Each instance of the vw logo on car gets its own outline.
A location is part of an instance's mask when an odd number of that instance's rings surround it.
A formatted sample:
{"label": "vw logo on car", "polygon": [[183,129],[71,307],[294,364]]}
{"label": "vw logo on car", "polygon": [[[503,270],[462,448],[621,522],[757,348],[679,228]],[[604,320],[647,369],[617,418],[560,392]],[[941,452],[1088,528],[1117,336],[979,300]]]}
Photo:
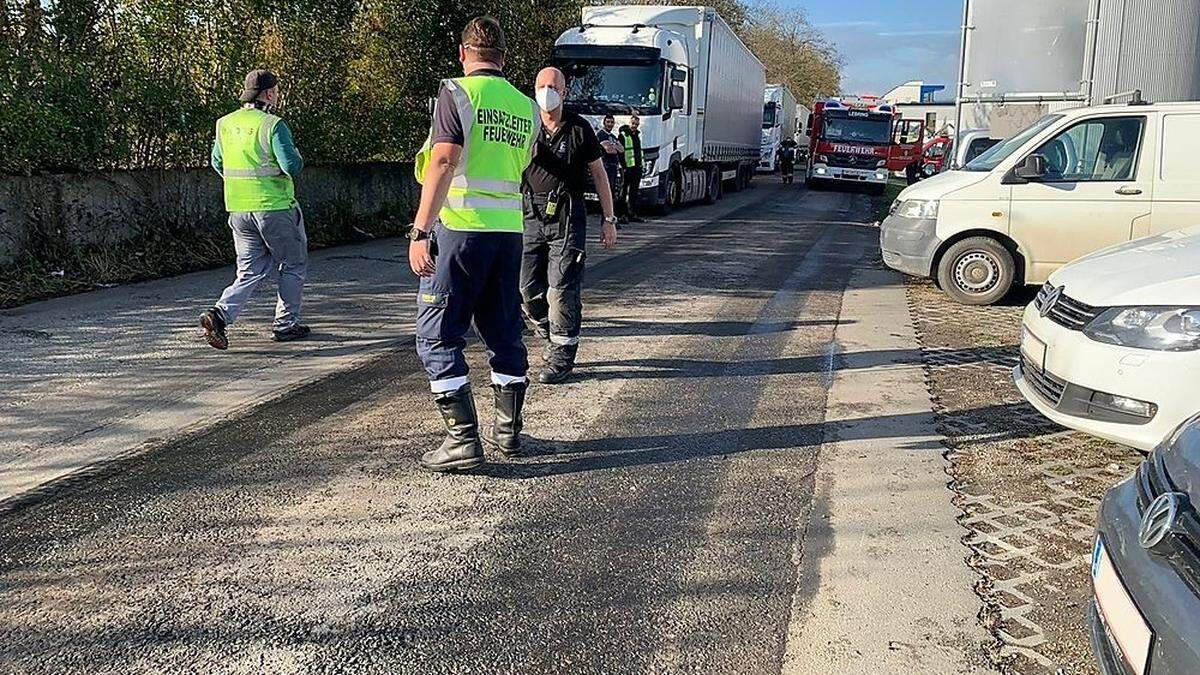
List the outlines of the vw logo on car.
{"label": "vw logo on car", "polygon": [[1167,538],[1174,531],[1181,507],[1185,503],[1186,495],[1178,492],[1168,492],[1159,495],[1150,503],[1143,516],[1138,532],[1138,539],[1141,546],[1148,550],[1156,550]]}
{"label": "vw logo on car", "polygon": [[1041,317],[1045,317],[1050,313],[1061,297],[1066,287],[1061,285],[1053,288],[1046,294],[1039,309],[1039,313]]}

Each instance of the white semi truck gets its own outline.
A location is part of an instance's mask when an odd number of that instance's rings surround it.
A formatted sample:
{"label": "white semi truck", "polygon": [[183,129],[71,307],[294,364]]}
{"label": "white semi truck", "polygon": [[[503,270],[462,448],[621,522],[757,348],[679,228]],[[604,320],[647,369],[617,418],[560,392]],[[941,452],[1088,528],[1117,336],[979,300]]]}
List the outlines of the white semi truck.
{"label": "white semi truck", "polygon": [[767,85],[764,91],[763,104],[760,158],[758,168],[760,172],[774,173],[777,169],[780,150],[784,141],[790,140],[795,141],[797,104],[793,95],[785,85]]}
{"label": "white semi truck", "polygon": [[604,115],[613,114],[619,127],[628,124],[631,114],[639,115],[644,174],[639,187],[641,202],[665,210],[686,202],[718,200],[724,188],[741,190],[751,179],[760,154],[760,125],[765,77],[763,66],[714,9],[708,7],[635,5],[583,7],[581,25],[564,31],[554,46],[552,61],[565,72],[568,82],[567,108],[582,115],[598,128]]}

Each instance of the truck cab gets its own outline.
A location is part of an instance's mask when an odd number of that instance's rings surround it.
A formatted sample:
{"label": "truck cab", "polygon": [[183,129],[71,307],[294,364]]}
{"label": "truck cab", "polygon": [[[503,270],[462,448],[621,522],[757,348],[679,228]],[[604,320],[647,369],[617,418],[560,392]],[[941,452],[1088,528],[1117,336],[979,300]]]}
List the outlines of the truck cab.
{"label": "truck cab", "polygon": [[761,172],[774,173],[778,167],[779,153],[784,143],[790,141],[795,142],[797,105],[794,97],[785,85],[768,85],[764,91],[761,155],[757,169]]}
{"label": "truck cab", "polygon": [[894,107],[874,97],[845,97],[816,102],[809,124],[810,154],[806,182],[812,188],[828,182],[866,183],[875,194],[882,194],[892,170],[903,170],[920,156],[924,129],[924,121],[899,119]]}
{"label": "truck cab", "polygon": [[[639,115],[643,163],[638,201],[663,210],[691,201],[713,201],[720,196],[723,182],[736,190],[748,183],[759,155],[758,114],[764,77],[762,66],[711,7],[636,6],[583,7],[581,24],[562,33],[552,51],[552,63],[564,72],[569,87],[565,106],[598,127],[604,115],[613,114],[618,127],[627,126],[632,114]],[[739,76],[756,81],[752,94],[732,85]]]}

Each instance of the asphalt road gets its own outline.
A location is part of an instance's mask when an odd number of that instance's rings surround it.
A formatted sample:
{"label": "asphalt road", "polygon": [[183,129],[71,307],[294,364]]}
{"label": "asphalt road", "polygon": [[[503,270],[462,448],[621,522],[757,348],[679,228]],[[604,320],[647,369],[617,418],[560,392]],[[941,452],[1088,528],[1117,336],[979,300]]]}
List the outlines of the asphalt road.
{"label": "asphalt road", "polygon": [[[140,456],[112,463],[13,504],[0,514],[0,673],[285,672],[778,672],[782,667],[803,545],[834,357],[833,341],[843,290],[852,271],[875,256],[877,230],[857,223],[870,219],[869,197],[762,182],[747,205],[719,218],[696,217],[712,210],[683,210],[676,219],[697,218],[687,235],[661,240],[596,264],[587,272],[584,340],[576,379],[564,386],[531,388],[527,410],[528,456],[510,461],[496,455],[476,474],[443,476],[420,472],[413,459],[439,440],[439,426],[412,348],[387,352],[363,366],[324,379],[239,417]],[[488,392],[480,347],[470,348],[477,392]],[[490,397],[479,395],[480,416],[490,421]]]}

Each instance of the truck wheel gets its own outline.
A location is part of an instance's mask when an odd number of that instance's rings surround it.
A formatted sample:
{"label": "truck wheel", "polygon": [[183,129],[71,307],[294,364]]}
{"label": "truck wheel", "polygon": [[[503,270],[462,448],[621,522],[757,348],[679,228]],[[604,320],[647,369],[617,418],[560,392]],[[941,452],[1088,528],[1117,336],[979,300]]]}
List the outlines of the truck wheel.
{"label": "truck wheel", "polygon": [[673,209],[674,204],[673,200],[676,192],[676,183],[675,172],[670,170],[664,173],[660,190],[661,202],[655,205],[652,210],[659,215],[668,215]]}
{"label": "truck wheel", "polygon": [[1015,278],[1015,264],[1012,254],[999,242],[989,237],[968,237],[950,246],[940,259],[937,270],[937,280],[940,287],[949,297],[958,303],[972,305],[990,305],[1002,299],[1010,290]]}
{"label": "truck wheel", "polygon": [[706,204],[713,204],[721,197],[721,186],[720,173],[719,169],[713,168],[708,171],[708,176],[706,193],[703,202]]}

